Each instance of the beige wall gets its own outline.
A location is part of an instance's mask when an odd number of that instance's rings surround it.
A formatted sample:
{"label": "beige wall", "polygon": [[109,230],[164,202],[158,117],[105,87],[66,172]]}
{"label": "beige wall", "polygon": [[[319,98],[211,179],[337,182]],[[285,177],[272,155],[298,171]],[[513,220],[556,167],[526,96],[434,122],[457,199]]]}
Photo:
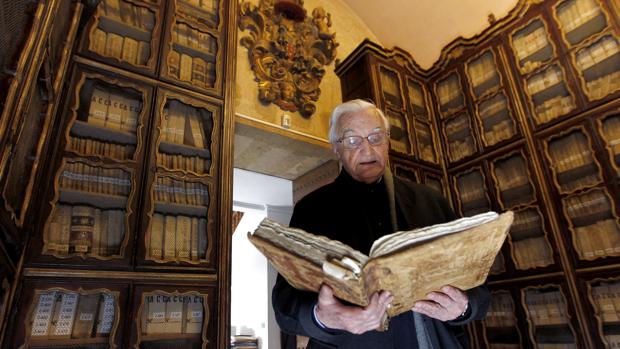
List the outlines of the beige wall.
{"label": "beige wall", "polygon": [[[334,72],[335,62],[326,67],[326,73],[320,85],[321,94],[316,104],[317,110],[311,117],[305,118],[296,112],[286,112],[274,104],[265,106],[258,99],[258,89],[253,72],[250,68],[247,49],[239,44],[237,51],[237,69],[235,110],[238,121],[242,122],[247,118],[259,121],[266,129],[273,128],[280,128],[281,114],[287,114],[291,116],[291,131],[284,132],[294,134],[303,140],[304,136],[316,139],[327,140],[329,114],[333,107],[341,102],[341,92],[339,79]],[[315,8],[321,6],[332,16],[332,24],[331,31],[336,33],[336,42],[340,44],[337,49],[337,59],[342,60],[348,56],[363,39],[369,38],[375,42],[381,44],[377,38],[363,22],[351,10],[342,0],[304,0],[304,6],[309,14]],[[240,31],[238,35],[240,39],[248,34]],[[259,0],[251,0],[251,2],[257,4]]]}

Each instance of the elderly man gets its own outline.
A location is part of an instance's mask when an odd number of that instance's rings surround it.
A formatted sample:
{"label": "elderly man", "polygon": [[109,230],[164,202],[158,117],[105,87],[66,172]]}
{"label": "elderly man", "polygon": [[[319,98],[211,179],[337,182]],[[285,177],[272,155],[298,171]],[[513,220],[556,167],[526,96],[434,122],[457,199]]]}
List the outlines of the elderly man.
{"label": "elderly man", "polygon": [[[359,99],[338,105],[331,114],[329,138],[342,169],[335,181],[311,193],[296,204],[290,226],[338,240],[367,255],[374,240],[398,230],[407,230],[452,220],[456,218],[445,199],[437,192],[422,185],[402,180],[392,176],[387,166],[389,145],[389,122],[380,110],[371,103]],[[271,297],[278,323],[285,334],[285,348],[294,348],[294,334],[311,337],[307,348],[352,348],[357,349],[424,348],[468,348],[467,337],[462,325],[485,316],[490,302],[490,295],[484,286],[464,292],[449,285],[428,294],[426,300],[417,302],[411,311],[392,318],[386,331],[378,331],[387,308],[393,298],[387,291],[372,295],[368,306],[361,307],[348,304],[334,297],[331,289],[324,284],[318,294],[294,289],[279,275]]]}

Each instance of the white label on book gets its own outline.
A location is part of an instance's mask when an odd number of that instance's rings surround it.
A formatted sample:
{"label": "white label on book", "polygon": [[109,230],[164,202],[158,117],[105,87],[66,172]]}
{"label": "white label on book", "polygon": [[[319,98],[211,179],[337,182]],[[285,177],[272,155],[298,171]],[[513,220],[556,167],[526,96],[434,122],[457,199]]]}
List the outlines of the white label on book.
{"label": "white label on book", "polygon": [[103,294],[104,299],[102,308],[103,308],[102,312],[100,315],[100,321],[97,326],[97,333],[103,334],[111,332],[112,326],[114,319],[114,314],[115,310],[114,303],[114,297],[109,294]]}
{"label": "white label on book", "polygon": [[46,293],[40,295],[38,304],[36,309],[33,323],[31,331],[31,336],[42,336],[47,335],[49,324],[51,319],[54,302],[56,296],[56,292]]}
{"label": "white label on book", "polygon": [[165,312],[153,312],[151,318],[154,320],[165,320]]}
{"label": "white label on book", "polygon": [[75,311],[76,310],[78,295],[74,293],[68,293],[62,295],[62,299],[60,307],[59,320],[57,321],[54,335],[59,336],[66,336],[71,334]]}
{"label": "white label on book", "polygon": [[191,314],[191,318],[202,318],[202,311],[192,311]]}
{"label": "white label on book", "polygon": [[79,321],[92,321],[93,319],[93,314],[91,313],[80,313],[79,319],[81,320]]}

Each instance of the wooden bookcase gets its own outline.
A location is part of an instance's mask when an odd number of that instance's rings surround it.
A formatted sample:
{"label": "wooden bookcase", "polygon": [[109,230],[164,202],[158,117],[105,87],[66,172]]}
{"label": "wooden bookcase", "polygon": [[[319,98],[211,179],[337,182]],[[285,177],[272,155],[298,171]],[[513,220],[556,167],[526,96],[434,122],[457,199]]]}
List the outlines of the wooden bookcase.
{"label": "wooden bookcase", "polygon": [[[387,50],[367,40],[337,66],[344,99],[367,98],[375,101],[397,127],[396,136],[392,135],[391,167],[396,175],[418,182],[431,184],[450,199],[456,212],[466,217],[486,210],[515,211],[515,222],[487,281],[494,295],[490,312],[486,319],[469,327],[473,348],[616,348],[620,343],[618,314],[620,295],[616,290],[620,277],[620,48],[620,7],[615,0],[546,0],[536,2],[520,1],[507,17],[494,23],[480,35],[470,39],[457,39],[444,48],[441,58],[429,69],[421,69],[408,53],[398,48]],[[418,141],[430,134],[438,162],[429,161]],[[406,126],[407,137],[401,136]]]}
{"label": "wooden bookcase", "polygon": [[168,345],[177,348],[226,348],[229,343],[230,264],[232,184],[232,149],[234,66],[236,43],[236,2],[209,0],[52,0],[42,1],[31,11],[30,26],[23,39],[21,55],[9,63],[18,70],[13,76],[0,76],[3,86],[8,86],[0,121],[0,190],[2,197],[0,247],[0,342],[2,348],[157,348]]}

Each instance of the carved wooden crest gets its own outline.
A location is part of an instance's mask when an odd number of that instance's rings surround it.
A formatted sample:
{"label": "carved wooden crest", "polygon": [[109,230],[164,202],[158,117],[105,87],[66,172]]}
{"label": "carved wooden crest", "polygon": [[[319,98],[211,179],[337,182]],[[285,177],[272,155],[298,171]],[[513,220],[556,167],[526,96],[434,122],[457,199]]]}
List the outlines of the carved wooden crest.
{"label": "carved wooden crest", "polygon": [[[249,35],[241,38],[241,44],[247,48],[252,70],[255,74],[259,89],[259,99],[265,104],[274,103],[284,110],[291,111],[299,111],[302,116],[309,117],[316,111],[315,103],[320,95],[319,85],[325,73],[324,67],[332,62],[336,55],[335,33],[330,33],[331,17],[321,6],[312,10],[312,16],[305,16],[305,11],[301,6],[302,18],[274,9],[274,0],[260,0],[258,6],[245,2],[241,3],[239,25],[240,30],[249,30]],[[299,6],[303,5],[303,0],[297,0]]]}

